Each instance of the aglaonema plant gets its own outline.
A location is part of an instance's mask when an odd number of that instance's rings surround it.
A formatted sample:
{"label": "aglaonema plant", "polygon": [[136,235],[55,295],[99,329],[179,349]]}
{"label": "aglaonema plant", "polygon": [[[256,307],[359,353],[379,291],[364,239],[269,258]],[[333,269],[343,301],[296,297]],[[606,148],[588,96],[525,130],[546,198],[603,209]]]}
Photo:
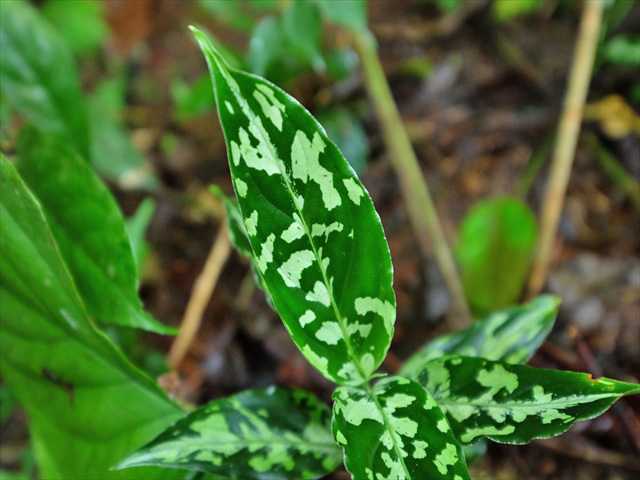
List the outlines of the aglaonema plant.
{"label": "aglaonema plant", "polygon": [[557,298],[545,295],[528,305],[497,312],[466,330],[436,339],[408,361],[399,375],[387,376],[375,373],[385,357],[394,332],[395,308],[390,255],[381,224],[368,193],[317,121],[293,98],[263,78],[229,67],[203,32],[192,29],[209,66],[220,120],[224,132],[237,202],[225,199],[232,240],[240,251],[251,258],[259,282],[278,311],[290,335],[308,361],[328,379],[337,384],[332,413],[309,393],[284,389],[250,390],[206,405],[188,415],[120,463],[119,468],[148,465],[193,469],[233,478],[318,478],[339,467],[341,457],[354,479],[470,479],[462,447],[486,438],[499,442],[522,443],[559,434],[576,421],[601,414],[621,396],[640,392],[638,385],[601,378],[596,381],[585,374],[539,369],[524,365],[552,327],[558,304]]}

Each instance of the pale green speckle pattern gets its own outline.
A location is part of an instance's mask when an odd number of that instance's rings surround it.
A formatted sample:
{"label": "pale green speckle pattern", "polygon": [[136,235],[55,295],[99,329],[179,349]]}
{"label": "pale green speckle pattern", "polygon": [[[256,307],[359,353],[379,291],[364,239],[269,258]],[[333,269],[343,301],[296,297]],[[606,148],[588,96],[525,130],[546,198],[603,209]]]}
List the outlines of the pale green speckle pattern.
{"label": "pale green speckle pattern", "polygon": [[229,164],[240,208],[259,275],[293,339],[311,364],[329,379],[338,383],[359,384],[370,377],[385,357],[392,337],[395,317],[395,298],[392,287],[392,265],[383,230],[370,198],[351,168],[317,122],[298,102],[277,87],[258,77],[228,67],[203,33],[193,30],[210,67],[220,119],[230,158]]}
{"label": "pale green speckle pattern", "polygon": [[190,413],[150,443],[132,454],[120,464],[119,468],[143,465],[157,465],[167,467],[195,469],[231,478],[254,479],[267,479],[315,478],[326,475],[336,468],[341,462],[340,450],[333,440],[329,427],[330,411],[313,396],[305,392],[271,387],[263,390],[249,390],[225,399],[215,401]]}
{"label": "pale green speckle pattern", "polygon": [[373,478],[400,480],[417,479],[450,479],[457,475],[465,479],[469,478],[461,448],[457,444],[450,429],[442,430],[442,422],[448,426],[443,414],[434,401],[427,401],[429,395],[419,384],[400,377],[390,377],[379,381],[372,389],[368,387],[339,387],[334,394],[334,414],[333,427],[334,437],[344,449],[346,466],[354,479],[367,478],[374,472]]}
{"label": "pale green speckle pattern", "polygon": [[592,417],[603,412],[622,395],[640,391],[640,386],[605,379],[593,380],[585,374],[535,368],[523,365],[515,365],[471,357],[447,356],[427,363],[417,375],[418,381],[431,393],[447,416],[456,437],[463,443],[473,443],[483,437],[506,443],[526,443],[535,438],[546,438],[566,431],[575,421]]}

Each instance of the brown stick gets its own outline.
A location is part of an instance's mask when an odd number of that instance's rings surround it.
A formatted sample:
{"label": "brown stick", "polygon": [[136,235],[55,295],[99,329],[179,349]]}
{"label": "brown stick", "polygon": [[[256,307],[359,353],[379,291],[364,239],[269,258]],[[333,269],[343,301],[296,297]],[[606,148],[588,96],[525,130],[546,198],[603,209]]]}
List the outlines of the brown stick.
{"label": "brown stick", "polygon": [[585,3],[575,53],[574,61],[572,65],[563,112],[560,120],[559,129],[550,176],[550,180],[544,201],[540,223],[541,227],[541,234],[527,289],[527,297],[531,299],[540,292],[544,284],[550,264],[553,245],[566,192],[582,118],[582,114],[590,81],[602,18],[603,0],[590,0]]}
{"label": "brown stick", "polygon": [[454,313],[449,318],[452,329],[461,329],[471,324],[471,317],[454,259],[449,247],[434,204],[429,192],[417,159],[398,111],[372,40],[367,32],[354,33],[354,43],[361,59],[365,83],[377,113],[385,143],[388,149],[391,162],[398,176],[404,200],[418,240],[423,252],[427,257],[433,248],[437,262],[453,298]]}
{"label": "brown stick", "polygon": [[174,369],[180,364],[200,327],[203,313],[208,304],[222,269],[230,253],[230,243],[226,223],[223,223],[221,227],[201,273],[194,283],[191,296],[183,317],[179,334],[175,339],[168,354],[167,362],[170,367]]}

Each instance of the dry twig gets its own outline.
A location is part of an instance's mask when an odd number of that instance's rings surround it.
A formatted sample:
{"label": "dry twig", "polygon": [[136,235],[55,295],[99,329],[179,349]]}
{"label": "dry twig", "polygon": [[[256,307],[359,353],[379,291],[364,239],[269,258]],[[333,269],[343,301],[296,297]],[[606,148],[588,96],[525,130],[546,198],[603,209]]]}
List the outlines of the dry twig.
{"label": "dry twig", "polygon": [[538,294],[544,284],[551,260],[552,249],[565,196],[572,165],[586,98],[592,71],[602,18],[603,0],[592,0],[585,3],[581,24],[576,46],[574,61],[572,65],[564,107],[560,121],[558,135],[551,170],[549,184],[544,201],[540,223],[541,234],[527,289],[527,297],[531,298]]}
{"label": "dry twig", "polygon": [[433,247],[437,262],[453,298],[454,313],[449,318],[452,329],[461,329],[471,324],[471,317],[457,269],[434,204],[429,192],[417,159],[398,111],[372,40],[367,32],[354,33],[354,43],[361,59],[366,86],[375,108],[392,164],[398,176],[404,200],[419,242],[424,254],[428,255]]}
{"label": "dry twig", "polygon": [[222,269],[230,253],[230,243],[226,223],[223,223],[221,227],[201,273],[194,283],[193,290],[182,320],[180,332],[174,341],[169,352],[167,360],[170,367],[175,369],[184,357],[200,326],[203,313],[208,304]]}

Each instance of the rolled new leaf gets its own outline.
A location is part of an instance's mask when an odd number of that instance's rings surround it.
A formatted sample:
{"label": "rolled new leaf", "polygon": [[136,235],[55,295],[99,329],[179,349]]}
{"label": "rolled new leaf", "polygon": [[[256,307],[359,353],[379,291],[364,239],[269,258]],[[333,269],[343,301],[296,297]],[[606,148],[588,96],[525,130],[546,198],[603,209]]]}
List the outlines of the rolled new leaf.
{"label": "rolled new leaf", "polygon": [[400,375],[415,379],[416,375],[428,361],[452,354],[485,358],[491,360],[512,363],[526,363],[539,347],[552,329],[558,310],[560,298],[550,295],[542,295],[526,305],[511,307],[491,314],[481,321],[464,330],[439,337],[429,343],[407,360],[400,371]]}
{"label": "rolled new leaf", "polygon": [[548,438],[566,431],[574,422],[594,417],[604,412],[619,398],[624,395],[640,393],[640,385],[603,378],[595,380],[589,374],[561,371],[495,362],[480,358],[448,356],[427,363],[417,375],[417,379],[433,396],[447,416],[456,437],[463,444],[473,443],[483,437],[502,443],[524,444],[536,438]]}
{"label": "rolled new leaf", "polygon": [[339,387],[334,393],[334,419],[332,425],[335,439],[343,447],[346,467],[355,480],[375,478],[387,478],[396,480],[425,479],[461,480],[470,478],[467,469],[463,452],[454,437],[448,422],[431,395],[417,383],[401,377],[389,377],[380,381],[372,388],[367,385],[360,387]]}
{"label": "rolled new leaf", "polygon": [[395,298],[392,288],[392,267],[389,252],[380,221],[369,196],[351,168],[319,124],[295,99],[264,79],[229,67],[202,31],[193,30],[210,68],[221,123],[226,141],[233,183],[256,263],[274,303],[294,341],[311,364],[330,380],[340,383],[359,384],[368,379],[385,357],[392,337],[395,317]]}
{"label": "rolled new leaf", "polygon": [[322,477],[334,470],[341,462],[341,452],[331,436],[329,409],[314,396],[302,391],[270,387],[262,390],[248,390],[228,398],[215,401],[194,411],[163,432],[160,436],[122,461],[117,468],[124,468],[143,465],[151,465],[204,471],[230,478],[255,479],[306,479]]}

